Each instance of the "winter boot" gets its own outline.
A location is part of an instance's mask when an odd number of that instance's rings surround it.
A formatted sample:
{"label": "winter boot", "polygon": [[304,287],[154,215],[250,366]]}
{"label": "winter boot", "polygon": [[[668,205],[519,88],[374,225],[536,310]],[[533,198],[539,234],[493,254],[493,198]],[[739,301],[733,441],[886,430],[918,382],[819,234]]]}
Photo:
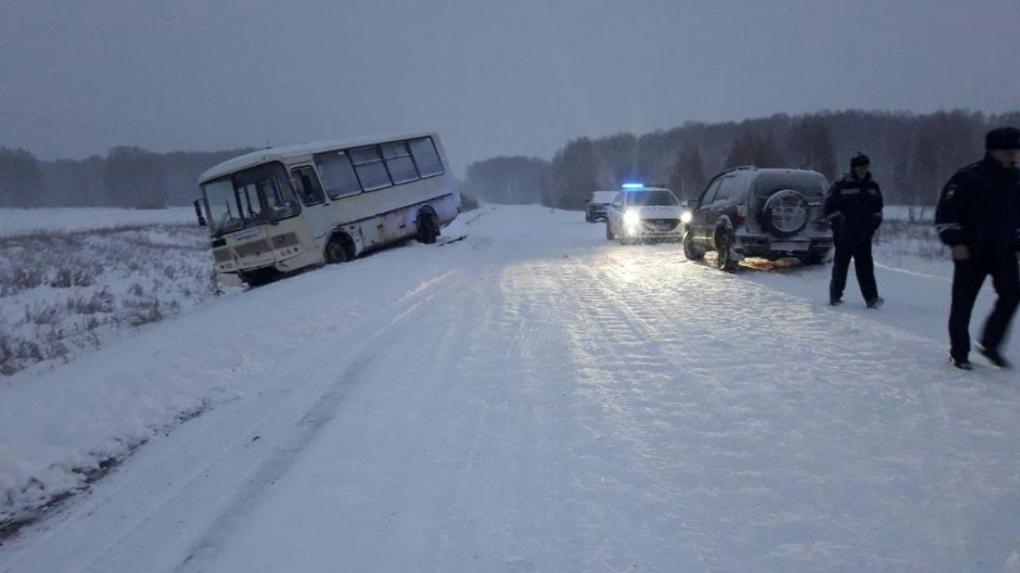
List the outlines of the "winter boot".
{"label": "winter boot", "polygon": [[880,297],[876,297],[867,301],[866,302],[867,308],[872,309],[877,309],[881,307],[884,303],[884,299]]}
{"label": "winter boot", "polygon": [[996,367],[1002,369],[1009,369],[1013,366],[1001,355],[998,350],[994,349],[988,348],[981,344],[977,344],[977,351]]}
{"label": "winter boot", "polygon": [[968,371],[973,370],[973,366],[969,360],[965,358],[959,359],[950,356],[949,360],[953,367],[962,370]]}

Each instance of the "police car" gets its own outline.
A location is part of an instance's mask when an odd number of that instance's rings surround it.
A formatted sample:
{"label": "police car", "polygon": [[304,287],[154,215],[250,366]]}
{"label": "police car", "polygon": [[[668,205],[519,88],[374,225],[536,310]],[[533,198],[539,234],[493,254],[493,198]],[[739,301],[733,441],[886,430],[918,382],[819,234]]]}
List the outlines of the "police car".
{"label": "police car", "polygon": [[673,193],[667,188],[646,186],[640,183],[626,183],[607,210],[606,235],[607,240],[616,240],[623,244],[648,241],[679,241],[683,238],[685,218],[689,219],[690,215]]}

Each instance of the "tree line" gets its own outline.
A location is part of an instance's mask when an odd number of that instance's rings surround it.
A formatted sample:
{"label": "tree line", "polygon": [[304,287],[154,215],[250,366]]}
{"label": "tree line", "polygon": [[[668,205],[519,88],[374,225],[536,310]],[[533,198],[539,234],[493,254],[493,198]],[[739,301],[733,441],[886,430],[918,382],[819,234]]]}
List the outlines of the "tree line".
{"label": "tree line", "polygon": [[81,160],[68,159],[40,160],[25,149],[0,147],[0,207],[108,206],[138,208],[160,208],[190,204],[198,194],[197,179],[201,173],[216,164],[252,150],[242,149],[206,152],[184,152],[157,153],[134,147],[122,146],[110,149],[106,156],[95,155]]}
{"label": "tree line", "polygon": [[983,133],[998,125],[1020,125],[1020,111],[997,115],[963,110],[944,111],[928,114],[850,110],[797,115],[781,114],[738,122],[713,123],[691,122],[675,128],[638,135],[623,133],[597,138],[580,137],[569,141],[548,160],[531,157],[496,157],[473,163],[466,170],[462,191],[493,203],[532,203],[567,209],[582,209],[594,189],[615,189],[628,180],[668,186],[684,199],[696,199],[710,178],[729,167],[740,166],[808,168],[817,170],[831,180],[848,170],[850,157],[860,150],[870,156],[874,175],[882,185],[887,203],[922,206],[934,205],[942,185],[956,169],[983,156]]}
{"label": "tree line", "polygon": [[[882,185],[888,203],[923,206],[934,205],[941,186],[956,169],[982,156],[984,132],[997,125],[1020,125],[1020,111],[993,116],[961,109],[927,114],[852,110],[797,115],[776,114],[771,117],[720,123],[689,122],[681,126],[642,134],[621,133],[601,138],[580,137],[566,142],[550,160],[533,157],[495,157],[469,164],[462,186],[463,193],[494,203],[540,204],[565,209],[581,209],[594,189],[615,189],[628,179],[667,186],[686,199],[696,198],[709,178],[728,167],[741,166],[815,168],[831,180],[846,170],[850,156],[861,150],[872,158],[872,171]],[[123,146],[110,149],[106,156],[43,161],[24,149],[0,147],[0,207],[107,206],[150,208],[189,204],[197,195],[197,177],[211,166],[252,149],[157,153],[140,148]]]}

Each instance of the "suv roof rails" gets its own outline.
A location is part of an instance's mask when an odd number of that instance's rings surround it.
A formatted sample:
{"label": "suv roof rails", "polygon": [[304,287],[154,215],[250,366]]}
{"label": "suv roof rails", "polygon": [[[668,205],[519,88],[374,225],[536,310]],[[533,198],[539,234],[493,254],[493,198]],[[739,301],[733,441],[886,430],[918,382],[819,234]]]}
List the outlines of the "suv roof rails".
{"label": "suv roof rails", "polygon": [[726,171],[752,170],[758,169],[757,168],[757,167],[753,165],[745,165],[741,166],[738,166],[732,167]]}

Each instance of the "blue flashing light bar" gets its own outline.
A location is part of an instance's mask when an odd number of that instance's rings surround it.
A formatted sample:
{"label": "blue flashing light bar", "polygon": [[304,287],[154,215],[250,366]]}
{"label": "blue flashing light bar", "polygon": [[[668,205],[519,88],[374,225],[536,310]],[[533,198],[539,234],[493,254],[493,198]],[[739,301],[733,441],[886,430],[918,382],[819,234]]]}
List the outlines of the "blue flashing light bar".
{"label": "blue flashing light bar", "polygon": [[644,189],[644,184],[642,183],[624,183],[622,186],[623,189],[629,190]]}

